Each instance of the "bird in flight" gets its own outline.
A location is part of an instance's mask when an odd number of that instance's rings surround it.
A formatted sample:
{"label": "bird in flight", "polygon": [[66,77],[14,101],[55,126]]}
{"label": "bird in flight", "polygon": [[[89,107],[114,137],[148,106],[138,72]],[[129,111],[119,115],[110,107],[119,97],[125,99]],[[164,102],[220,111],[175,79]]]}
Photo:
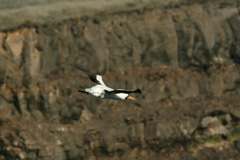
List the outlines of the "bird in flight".
{"label": "bird in flight", "polygon": [[142,94],[140,89],[133,90],[115,89],[109,87],[104,83],[101,75],[91,75],[89,76],[90,80],[91,80],[97,84],[89,88],[81,89],[78,91],[80,92],[93,95],[93,96],[105,99],[123,100],[135,100],[137,99],[129,94],[134,93]]}

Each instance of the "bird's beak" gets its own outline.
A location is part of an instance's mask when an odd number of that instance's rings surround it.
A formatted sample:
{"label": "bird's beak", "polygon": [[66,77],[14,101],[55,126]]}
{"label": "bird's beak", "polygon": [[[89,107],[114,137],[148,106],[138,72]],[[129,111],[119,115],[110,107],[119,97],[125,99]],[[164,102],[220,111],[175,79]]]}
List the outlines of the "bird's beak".
{"label": "bird's beak", "polygon": [[127,99],[127,100],[131,100],[135,101],[136,99],[136,98],[132,96],[128,96]]}

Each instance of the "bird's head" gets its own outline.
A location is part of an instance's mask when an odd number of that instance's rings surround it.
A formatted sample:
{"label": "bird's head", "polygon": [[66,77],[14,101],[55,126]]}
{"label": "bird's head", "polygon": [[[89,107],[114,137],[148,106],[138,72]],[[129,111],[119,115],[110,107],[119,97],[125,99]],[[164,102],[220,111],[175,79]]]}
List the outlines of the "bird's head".
{"label": "bird's head", "polygon": [[135,97],[128,95],[130,96],[126,96],[128,97],[125,99],[130,100],[136,101],[136,98]]}

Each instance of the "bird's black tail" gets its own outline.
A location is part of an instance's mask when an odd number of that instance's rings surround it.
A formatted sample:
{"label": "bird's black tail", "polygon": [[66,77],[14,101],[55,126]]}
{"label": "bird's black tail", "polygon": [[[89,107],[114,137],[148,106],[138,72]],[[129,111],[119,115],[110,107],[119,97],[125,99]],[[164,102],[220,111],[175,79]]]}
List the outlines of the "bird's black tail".
{"label": "bird's black tail", "polygon": [[86,94],[90,94],[84,90],[80,89],[79,88],[78,92],[85,93]]}

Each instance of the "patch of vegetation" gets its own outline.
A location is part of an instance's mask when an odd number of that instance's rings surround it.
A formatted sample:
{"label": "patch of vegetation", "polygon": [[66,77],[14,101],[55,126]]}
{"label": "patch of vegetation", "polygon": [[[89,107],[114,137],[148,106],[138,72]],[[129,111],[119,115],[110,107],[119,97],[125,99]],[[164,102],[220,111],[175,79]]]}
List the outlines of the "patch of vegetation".
{"label": "patch of vegetation", "polygon": [[64,1],[62,0],[0,0],[0,9],[7,9],[18,8],[26,6],[31,6],[44,4],[48,3],[47,4],[60,1]]}
{"label": "patch of vegetation", "polygon": [[233,142],[240,139],[240,125],[236,127],[235,127],[229,136],[227,137],[230,142],[233,143],[235,143]]}

